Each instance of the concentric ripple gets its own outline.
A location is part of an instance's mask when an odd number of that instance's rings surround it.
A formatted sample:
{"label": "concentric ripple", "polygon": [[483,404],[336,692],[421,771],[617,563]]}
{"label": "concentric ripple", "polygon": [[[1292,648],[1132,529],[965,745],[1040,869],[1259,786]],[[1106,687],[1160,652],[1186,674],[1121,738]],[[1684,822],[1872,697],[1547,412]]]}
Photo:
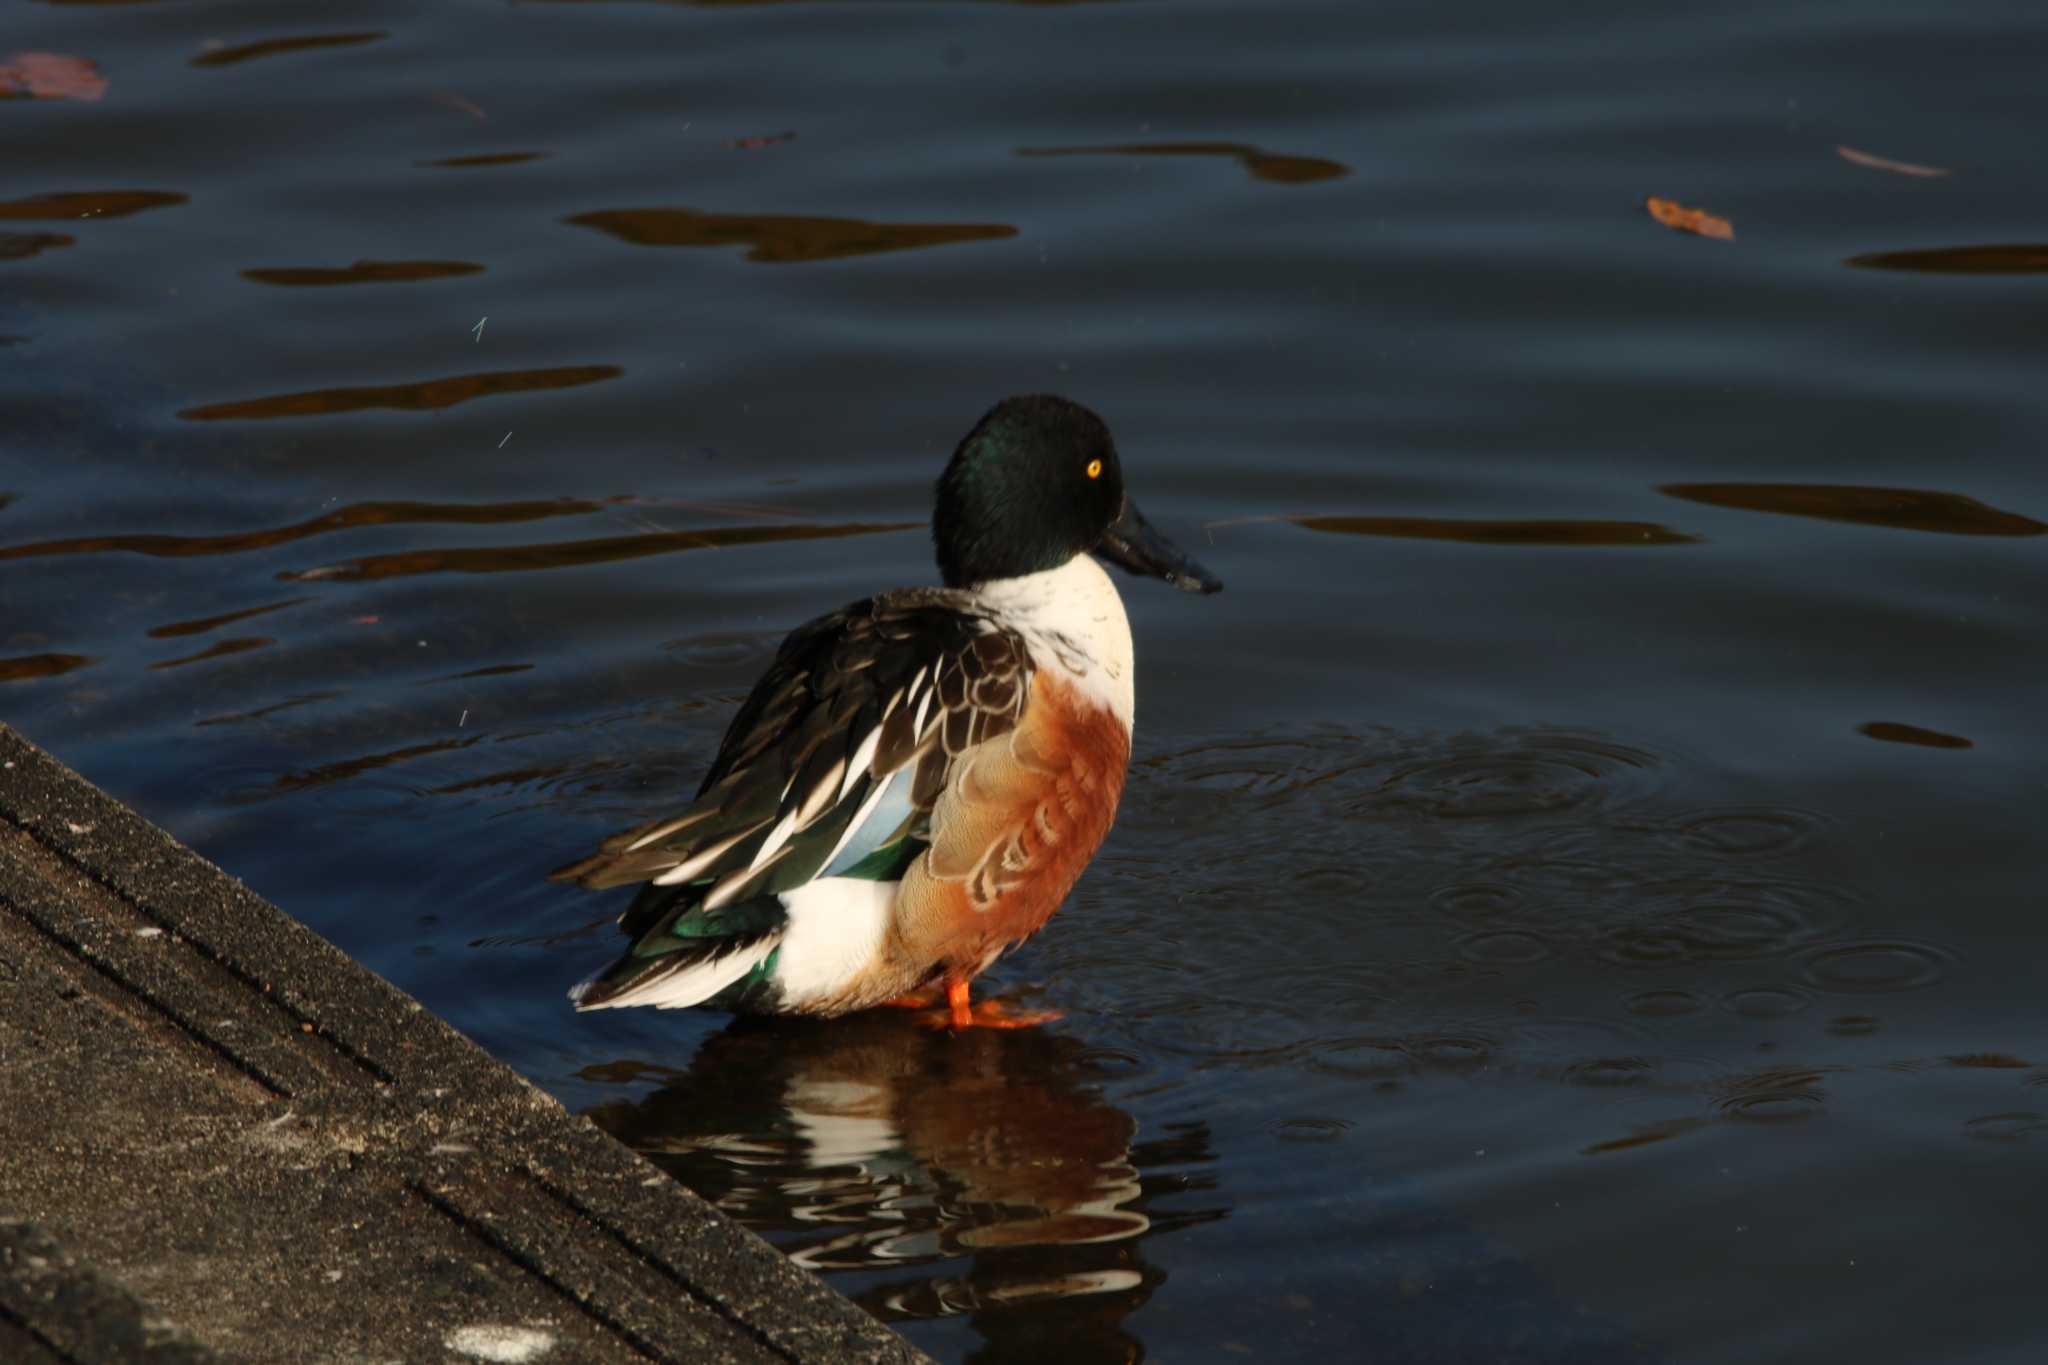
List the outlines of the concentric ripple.
{"label": "concentric ripple", "polygon": [[1489,964],[1512,965],[1540,962],[1551,955],[1550,944],[1541,935],[1519,930],[1503,930],[1467,934],[1456,941],[1460,955],[1470,961]]}
{"label": "concentric ripple", "polygon": [[1722,998],[1721,1005],[1732,1013],[1748,1018],[1767,1019],[1784,1017],[1803,1011],[1811,1005],[1811,998],[1801,991],[1784,987],[1757,987],[1732,992]]}
{"label": "concentric ripple", "polygon": [[1798,1121],[1817,1115],[1826,1101],[1822,1086],[1824,1076],[1821,1070],[1779,1069],[1730,1078],[1717,1087],[1721,1092],[1713,1108],[1723,1117],[1758,1123],[1777,1123]]}
{"label": "concentric ripple", "polygon": [[1602,799],[1624,775],[1651,769],[1657,762],[1649,753],[1583,735],[1531,735],[1514,747],[1499,751],[1462,754],[1412,764],[1395,770],[1363,805],[1413,810],[1443,819],[1502,818],[1560,812]]}
{"label": "concentric ripple", "polygon": [[1631,1014],[1649,1018],[1673,1018],[1701,1013],[1708,1008],[1708,1002],[1692,992],[1683,990],[1654,990],[1639,993],[1629,998],[1625,1005]]}
{"label": "concentric ripple", "polygon": [[1807,882],[1713,881],[1671,883],[1659,888],[1643,888],[1630,907],[1642,917],[1607,930],[1597,951],[1602,958],[1622,966],[1657,967],[1770,959],[1823,940],[1840,929],[1850,914],[1851,898],[1837,888]]}
{"label": "concentric ripple", "polygon": [[1838,944],[1816,952],[1803,961],[1802,976],[1807,983],[1821,990],[1843,993],[1889,993],[1923,989],[1940,981],[1946,974],[1950,956],[1942,950],[1926,944],[1902,940],[1871,940]]}
{"label": "concentric ripple", "polygon": [[1468,882],[1444,886],[1431,895],[1430,902],[1435,909],[1452,919],[1466,924],[1491,924],[1517,913],[1525,903],[1524,895],[1512,886],[1485,882]]}
{"label": "concentric ripple", "polygon": [[1639,1055],[1589,1059],[1569,1065],[1562,1074],[1566,1084],[1604,1088],[1612,1088],[1642,1085],[1653,1078],[1657,1063]]}
{"label": "concentric ripple", "polygon": [[1815,813],[1789,808],[1745,807],[1701,813],[1688,818],[1675,828],[1680,840],[1689,847],[1717,855],[1742,858],[1770,858],[1792,853],[1812,842],[1826,827],[1826,821]]}
{"label": "concentric ripple", "polygon": [[1277,1121],[1272,1128],[1273,1133],[1283,1140],[1294,1142],[1324,1143],[1338,1140],[1353,1128],[1353,1122],[1339,1118],[1323,1117],[1295,1117]]}

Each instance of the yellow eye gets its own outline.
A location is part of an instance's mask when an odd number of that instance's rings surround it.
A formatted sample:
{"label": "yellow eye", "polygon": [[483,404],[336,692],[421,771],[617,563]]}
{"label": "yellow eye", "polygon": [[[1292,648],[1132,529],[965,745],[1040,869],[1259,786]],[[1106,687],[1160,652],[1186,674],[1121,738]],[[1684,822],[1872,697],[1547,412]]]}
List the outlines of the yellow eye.
{"label": "yellow eye", "polygon": [[1103,470],[1103,462],[1100,458],[1090,459],[1086,467],[1086,476],[1092,480],[1099,478]]}

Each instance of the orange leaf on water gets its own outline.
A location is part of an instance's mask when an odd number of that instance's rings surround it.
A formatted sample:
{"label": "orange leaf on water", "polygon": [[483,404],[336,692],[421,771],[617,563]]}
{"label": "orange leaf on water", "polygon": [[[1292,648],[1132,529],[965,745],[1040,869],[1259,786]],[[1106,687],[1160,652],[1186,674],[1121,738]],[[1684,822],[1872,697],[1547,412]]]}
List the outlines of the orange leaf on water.
{"label": "orange leaf on water", "polygon": [[97,71],[93,61],[80,57],[44,52],[17,52],[0,61],[0,96],[19,94],[34,98],[98,101],[105,93],[108,83]]}
{"label": "orange leaf on water", "polygon": [[1684,206],[1674,201],[1651,196],[1644,201],[1647,212],[1660,223],[1670,228],[1720,240],[1734,240],[1734,231],[1730,222],[1701,209]]}
{"label": "orange leaf on water", "polygon": [[1950,171],[1944,168],[1899,161],[1865,152],[1843,145],[1838,145],[1835,149],[1839,156],[1853,163],[1868,167],[1916,177],[1941,177],[1949,175]]}

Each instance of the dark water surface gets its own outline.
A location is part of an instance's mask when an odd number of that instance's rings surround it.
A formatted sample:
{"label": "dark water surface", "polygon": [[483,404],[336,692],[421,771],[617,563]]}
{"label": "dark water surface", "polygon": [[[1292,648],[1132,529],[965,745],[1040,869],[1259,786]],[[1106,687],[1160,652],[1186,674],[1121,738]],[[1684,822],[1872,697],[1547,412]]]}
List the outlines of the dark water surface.
{"label": "dark water surface", "polygon": [[[0,49],[84,58],[49,92],[0,107],[0,712],[947,1360],[2032,1361],[2048,1347],[2038,1303],[2048,1161],[2048,1008],[2043,1008],[2048,314],[2048,13],[2037,3],[1506,4],[388,3],[12,3]],[[1050,388],[1104,412],[1147,511],[1231,584],[1208,601],[1129,582],[1142,700],[1120,825],[1063,914],[994,974],[1001,992],[1066,1014],[1039,1033],[929,1036],[893,1017],[764,1029],[701,1013],[572,1015],[562,992],[610,954],[617,902],[540,880],[602,835],[688,797],[730,711],[789,626],[853,596],[929,578],[929,482],[965,426],[1001,394]],[[1652,194],[1729,219],[1732,242],[1668,231],[1642,211]]]}

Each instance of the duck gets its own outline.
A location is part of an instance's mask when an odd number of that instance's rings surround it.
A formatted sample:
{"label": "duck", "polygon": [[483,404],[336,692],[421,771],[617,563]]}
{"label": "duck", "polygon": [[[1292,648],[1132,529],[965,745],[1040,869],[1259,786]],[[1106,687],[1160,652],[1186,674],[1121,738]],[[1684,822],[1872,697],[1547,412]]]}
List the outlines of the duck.
{"label": "duck", "polygon": [[933,1028],[1025,1027],[1059,1017],[971,997],[972,979],[1039,930],[1064,901],[1113,825],[1131,751],[1135,703],[1132,635],[1120,594],[1099,560],[1193,593],[1214,594],[1224,585],[1149,524],[1129,494],[1110,429],[1092,410],[1059,396],[1035,393],[998,401],[961,439],[935,486],[932,537],[941,586],[897,589],[853,602],[794,629],[733,717],[690,806],[607,838],[596,852],[550,875],[590,890],[641,886],[618,922],[631,946],[569,993],[577,1010],[706,1006],[746,1014],[838,1016],[882,1005],[908,1006]]}

